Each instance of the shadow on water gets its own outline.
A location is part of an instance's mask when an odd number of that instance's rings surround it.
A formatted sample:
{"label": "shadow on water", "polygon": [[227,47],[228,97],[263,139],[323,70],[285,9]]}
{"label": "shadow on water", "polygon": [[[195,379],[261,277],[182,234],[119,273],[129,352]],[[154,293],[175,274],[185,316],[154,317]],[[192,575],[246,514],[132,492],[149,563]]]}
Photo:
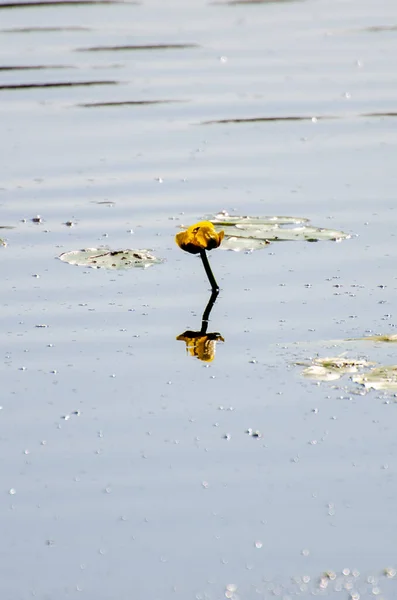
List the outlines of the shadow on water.
{"label": "shadow on water", "polygon": [[226,124],[237,123],[235,124],[248,123],[273,122],[284,122],[307,121],[317,122],[323,120],[333,120],[347,118],[365,118],[388,117],[397,117],[397,112],[374,112],[372,113],[365,113],[349,115],[334,115],[312,116],[290,116],[268,117],[257,117],[237,118],[223,119],[204,121],[198,124],[201,125]]}
{"label": "shadow on water", "polygon": [[31,89],[53,88],[74,87],[100,86],[102,85],[116,85],[120,82],[116,81],[112,81],[100,80],[98,81],[68,82],[40,83],[15,84],[5,85],[0,85],[0,90],[8,90]]}
{"label": "shadow on water", "polygon": [[21,65],[14,66],[0,66],[0,71],[14,71],[35,70],[58,69],[71,69],[76,67],[69,65],[25,65],[27,66]]}
{"label": "shadow on water", "polygon": [[358,29],[354,29],[343,32],[345,33],[378,33],[383,32],[396,31],[397,29],[397,25],[386,25],[382,26],[371,26],[363,28]]}
{"label": "shadow on water", "polygon": [[75,105],[79,107],[90,108],[110,107],[129,106],[143,106],[163,104],[179,103],[188,102],[188,100],[179,100],[170,99],[166,100],[157,100],[125,101],[96,102],[90,103],[82,103]]}
{"label": "shadow on water", "polygon": [[130,51],[158,50],[179,49],[196,48],[201,47],[197,44],[193,43],[167,44],[160,44],[140,45],[131,45],[109,46],[99,46],[84,48],[79,48],[75,50],[78,52],[107,52]]}
{"label": "shadow on water", "polygon": [[380,113],[375,112],[373,113],[367,113],[360,115],[363,117],[397,117],[397,112],[384,112],[386,113],[378,112]]}
{"label": "shadow on water", "polygon": [[125,2],[121,0],[63,0],[53,1],[37,0],[39,1],[25,2],[8,2],[0,4],[0,9],[12,9],[25,8],[50,7],[63,6],[78,5],[82,6],[91,5],[111,5],[122,4],[135,5],[140,3],[127,1]]}
{"label": "shadow on water", "polygon": [[216,344],[218,341],[222,342],[226,341],[219,332],[212,332],[208,333],[209,318],[214,305],[219,294],[219,290],[213,290],[202,316],[201,330],[196,331],[188,330],[177,336],[176,341],[184,341],[186,344],[186,351],[192,356],[204,362],[211,362],[214,360],[216,351]]}
{"label": "shadow on water", "polygon": [[67,26],[65,27],[29,27],[15,28],[1,29],[0,32],[3,33],[42,33],[65,32],[72,32],[91,31],[91,29],[86,27],[74,26]]}
{"label": "shadow on water", "polygon": [[239,123],[262,122],[268,122],[291,121],[313,121],[335,119],[341,118],[336,116],[330,116],[325,115],[317,117],[311,116],[291,116],[269,117],[257,117],[239,118],[225,119],[205,121],[200,123],[202,125],[220,124]]}

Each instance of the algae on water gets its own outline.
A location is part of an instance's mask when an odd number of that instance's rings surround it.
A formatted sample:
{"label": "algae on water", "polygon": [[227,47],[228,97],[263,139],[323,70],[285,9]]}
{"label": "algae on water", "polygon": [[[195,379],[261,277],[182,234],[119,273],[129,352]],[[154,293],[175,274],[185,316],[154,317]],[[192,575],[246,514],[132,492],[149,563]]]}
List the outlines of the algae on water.
{"label": "algae on water", "polygon": [[372,369],[368,372],[358,374],[352,378],[353,382],[363,385],[367,389],[397,391],[397,365],[390,365],[388,366],[382,366]]}
{"label": "algae on water", "polygon": [[315,358],[310,362],[296,362],[295,364],[306,368],[301,372],[304,377],[313,379],[319,381],[330,381],[339,379],[344,375],[348,373],[356,373],[361,369],[375,365],[375,363],[360,359],[349,359],[342,356],[335,357]]}
{"label": "algae on water", "polygon": [[347,340],[350,341],[372,341],[377,342],[396,343],[397,341],[397,334],[386,334],[382,335],[379,335],[367,336],[359,338],[354,338]]}

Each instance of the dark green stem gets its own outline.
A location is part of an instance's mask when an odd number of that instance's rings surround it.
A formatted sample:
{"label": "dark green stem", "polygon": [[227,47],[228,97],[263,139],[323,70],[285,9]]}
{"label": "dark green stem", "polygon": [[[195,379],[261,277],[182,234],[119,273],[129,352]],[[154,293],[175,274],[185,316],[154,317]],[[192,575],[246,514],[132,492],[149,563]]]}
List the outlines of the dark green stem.
{"label": "dark green stem", "polygon": [[202,334],[206,334],[207,332],[210,314],[213,307],[218,296],[219,292],[219,290],[213,290],[207,305],[202,316],[202,324],[200,333]]}
{"label": "dark green stem", "polygon": [[219,291],[219,287],[212,272],[208,259],[205,249],[201,249],[203,250],[200,250],[200,254],[203,264],[205,270],[213,291]]}

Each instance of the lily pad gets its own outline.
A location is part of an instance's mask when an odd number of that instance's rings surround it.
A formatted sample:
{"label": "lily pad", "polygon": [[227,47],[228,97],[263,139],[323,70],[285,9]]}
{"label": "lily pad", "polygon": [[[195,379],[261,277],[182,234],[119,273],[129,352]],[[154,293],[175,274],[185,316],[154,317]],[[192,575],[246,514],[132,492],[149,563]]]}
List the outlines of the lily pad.
{"label": "lily pad", "polygon": [[337,230],[315,227],[311,225],[309,219],[305,218],[289,216],[266,216],[260,217],[238,216],[232,216],[225,212],[222,212],[207,218],[213,223],[217,230],[223,230],[226,236],[220,248],[235,250],[254,250],[263,248],[272,241],[305,241],[309,242],[328,241],[334,241],[339,242],[345,239],[349,239],[352,235]]}
{"label": "lily pad", "polygon": [[310,222],[309,218],[289,216],[265,216],[261,217],[239,216],[234,216],[222,211],[210,217],[210,219],[214,224],[217,223],[223,226],[232,225],[239,225],[243,226],[248,225],[278,225],[282,224],[286,225],[293,224],[308,223]]}
{"label": "lily pad", "polygon": [[342,356],[335,357],[315,358],[310,363],[300,362],[294,363],[297,365],[304,366],[307,367],[302,371],[302,376],[320,381],[329,381],[341,378],[344,374],[351,373],[356,373],[363,368],[373,366],[375,363],[360,359],[349,359]]}
{"label": "lily pad", "polygon": [[164,261],[156,257],[149,250],[143,249],[138,250],[130,249],[120,250],[114,251],[106,247],[100,248],[90,248],[72,251],[64,253],[59,256],[60,260],[75,265],[95,268],[114,269],[147,268],[154,264],[162,263]]}
{"label": "lily pad", "polygon": [[250,237],[243,237],[227,235],[225,231],[225,237],[221,244],[220,248],[226,250],[232,250],[236,252],[240,251],[244,251],[249,252],[249,251],[262,249],[270,244],[270,242],[266,240],[257,239]]}
{"label": "lily pad", "polygon": [[366,373],[360,373],[352,378],[353,382],[363,385],[366,389],[383,390],[388,390],[397,391],[397,365],[392,365],[390,366],[383,366],[375,368]]}

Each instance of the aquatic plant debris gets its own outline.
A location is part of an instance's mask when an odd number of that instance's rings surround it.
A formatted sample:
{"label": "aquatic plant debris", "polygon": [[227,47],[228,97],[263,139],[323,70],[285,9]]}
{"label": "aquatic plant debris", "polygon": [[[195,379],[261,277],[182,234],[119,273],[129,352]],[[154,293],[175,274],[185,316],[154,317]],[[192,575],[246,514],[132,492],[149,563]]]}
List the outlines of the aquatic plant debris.
{"label": "aquatic plant debris", "polygon": [[[364,387],[366,391],[376,390],[391,391],[397,391],[397,365],[376,366],[376,362],[371,362],[364,359],[354,359],[346,358],[342,355],[336,357],[314,358],[309,361],[300,361],[293,364],[306,367],[302,372],[302,376],[318,381],[332,381],[337,380],[347,374],[351,374],[351,381]],[[387,337],[385,336],[372,336],[375,337]]]}
{"label": "aquatic plant debris", "polygon": [[340,242],[351,237],[351,235],[341,231],[324,228],[320,228],[312,226],[309,219],[300,217],[286,216],[230,216],[225,210],[215,215],[211,215],[206,217],[215,227],[217,231],[224,230],[224,239],[220,248],[237,251],[258,250],[267,246],[270,242],[283,241],[305,241],[309,242],[328,241]]}
{"label": "aquatic plant debris", "polygon": [[89,248],[66,252],[60,255],[59,259],[70,264],[80,266],[95,268],[110,269],[114,269],[147,268],[155,264],[163,263],[163,259],[158,258],[153,255],[150,250],[144,249],[136,250],[132,249],[118,250],[114,251],[107,247]]}
{"label": "aquatic plant debris", "polygon": [[397,334],[386,334],[382,335],[378,335],[366,336],[358,338],[351,338],[346,341],[372,341],[376,342],[395,343],[397,342]]}
{"label": "aquatic plant debris", "polygon": [[311,378],[320,381],[328,381],[337,380],[347,373],[356,373],[361,369],[373,366],[377,363],[367,361],[362,359],[352,359],[346,358],[343,356],[319,358],[319,357],[313,359],[309,362],[296,362],[295,364],[299,366],[305,366],[305,368],[302,372],[302,375],[307,378]]}
{"label": "aquatic plant debris", "polygon": [[366,389],[397,391],[397,365],[390,365],[388,366],[382,366],[373,368],[368,372],[355,375],[352,379],[353,382],[363,385]]}

